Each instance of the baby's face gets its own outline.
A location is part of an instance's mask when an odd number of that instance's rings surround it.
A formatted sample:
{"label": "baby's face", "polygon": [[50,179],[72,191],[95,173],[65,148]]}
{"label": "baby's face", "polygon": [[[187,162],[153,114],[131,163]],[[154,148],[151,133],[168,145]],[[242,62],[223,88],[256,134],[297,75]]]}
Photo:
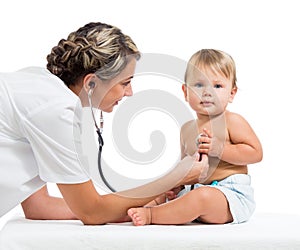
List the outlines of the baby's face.
{"label": "baby's face", "polygon": [[197,69],[190,78],[189,76],[186,91],[186,99],[189,103],[192,108],[199,114],[208,115],[212,116],[222,114],[226,109],[228,103],[232,102],[237,89],[232,87],[232,79],[228,79],[223,75],[219,73],[216,73],[210,70],[201,71]]}

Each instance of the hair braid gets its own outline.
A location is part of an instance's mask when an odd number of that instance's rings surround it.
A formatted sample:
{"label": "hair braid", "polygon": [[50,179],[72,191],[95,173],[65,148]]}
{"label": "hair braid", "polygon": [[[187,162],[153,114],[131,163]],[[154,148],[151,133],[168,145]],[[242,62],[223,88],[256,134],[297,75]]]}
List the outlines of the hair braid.
{"label": "hair braid", "polygon": [[75,85],[79,79],[90,73],[95,73],[100,79],[110,79],[116,76],[127,64],[127,55],[133,55],[138,59],[140,54],[136,46],[129,36],[124,35],[121,30],[113,26],[101,23],[90,23],[69,34],[68,38],[60,40],[57,46],[53,47],[51,52],[47,57],[48,62],[47,67],[48,70],[62,79],[67,86]]}

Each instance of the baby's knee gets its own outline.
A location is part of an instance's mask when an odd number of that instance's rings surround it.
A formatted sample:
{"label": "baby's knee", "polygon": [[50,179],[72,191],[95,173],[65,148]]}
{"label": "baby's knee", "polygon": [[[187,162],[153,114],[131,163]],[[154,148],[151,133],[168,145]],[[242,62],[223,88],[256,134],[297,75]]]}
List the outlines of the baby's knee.
{"label": "baby's knee", "polygon": [[208,187],[200,187],[202,188],[198,188],[192,191],[195,191],[197,193],[197,197],[198,201],[200,201],[204,203],[206,203],[210,201],[213,195],[213,191],[212,188]]}

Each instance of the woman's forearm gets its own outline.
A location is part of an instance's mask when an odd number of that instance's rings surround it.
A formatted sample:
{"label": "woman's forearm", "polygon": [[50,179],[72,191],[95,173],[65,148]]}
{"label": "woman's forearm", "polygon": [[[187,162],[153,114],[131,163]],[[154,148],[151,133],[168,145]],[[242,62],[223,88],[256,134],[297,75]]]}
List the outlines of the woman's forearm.
{"label": "woman's forearm", "polygon": [[33,194],[21,203],[24,213],[24,214],[27,219],[46,220],[58,220],[77,219],[64,200],[64,199],[56,197],[49,196],[46,185],[39,190]]}
{"label": "woman's forearm", "polygon": [[129,198],[129,196],[123,196],[117,193],[113,193],[104,195],[100,195],[95,189],[91,180],[87,182],[78,184],[57,184],[67,204],[73,212],[77,218],[81,220],[84,224],[91,225],[95,225],[104,224],[110,222],[116,221],[122,218],[127,215],[127,210],[132,207],[136,207],[144,205],[156,197],[151,197],[139,198],[135,196],[137,198]]}
{"label": "woman's forearm", "polygon": [[202,153],[202,158],[200,162],[199,159],[199,154],[195,154],[194,156],[186,156],[180,163],[188,166],[190,171],[186,173],[186,174],[177,185],[177,186],[194,184],[199,182],[207,177],[207,173],[209,169],[208,159],[207,155],[203,154]]}

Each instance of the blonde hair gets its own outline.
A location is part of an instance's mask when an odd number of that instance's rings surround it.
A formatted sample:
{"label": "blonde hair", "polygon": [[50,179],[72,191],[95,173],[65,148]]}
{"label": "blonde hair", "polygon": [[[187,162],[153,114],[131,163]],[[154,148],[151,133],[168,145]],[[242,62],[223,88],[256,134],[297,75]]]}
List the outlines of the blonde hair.
{"label": "blonde hair", "polygon": [[202,49],[197,52],[190,58],[185,74],[185,83],[187,83],[189,76],[193,74],[194,71],[200,69],[204,70],[209,69],[213,71],[214,73],[218,73],[224,75],[228,79],[232,79],[232,88],[237,88],[236,68],[235,63],[232,57],[228,54],[222,51],[213,49]]}
{"label": "blonde hair", "polygon": [[103,80],[107,80],[111,79],[121,72],[126,66],[128,62],[128,56],[132,56],[138,60],[140,56],[140,54],[135,44],[130,37],[122,33],[119,28],[103,23],[98,22],[96,23],[89,23],[74,32],[70,33],[67,39],[61,39],[57,46],[53,47],[50,54],[47,57],[47,69],[52,73],[60,78],[68,87],[71,85],[76,85],[78,81],[87,74],[94,73]]}

